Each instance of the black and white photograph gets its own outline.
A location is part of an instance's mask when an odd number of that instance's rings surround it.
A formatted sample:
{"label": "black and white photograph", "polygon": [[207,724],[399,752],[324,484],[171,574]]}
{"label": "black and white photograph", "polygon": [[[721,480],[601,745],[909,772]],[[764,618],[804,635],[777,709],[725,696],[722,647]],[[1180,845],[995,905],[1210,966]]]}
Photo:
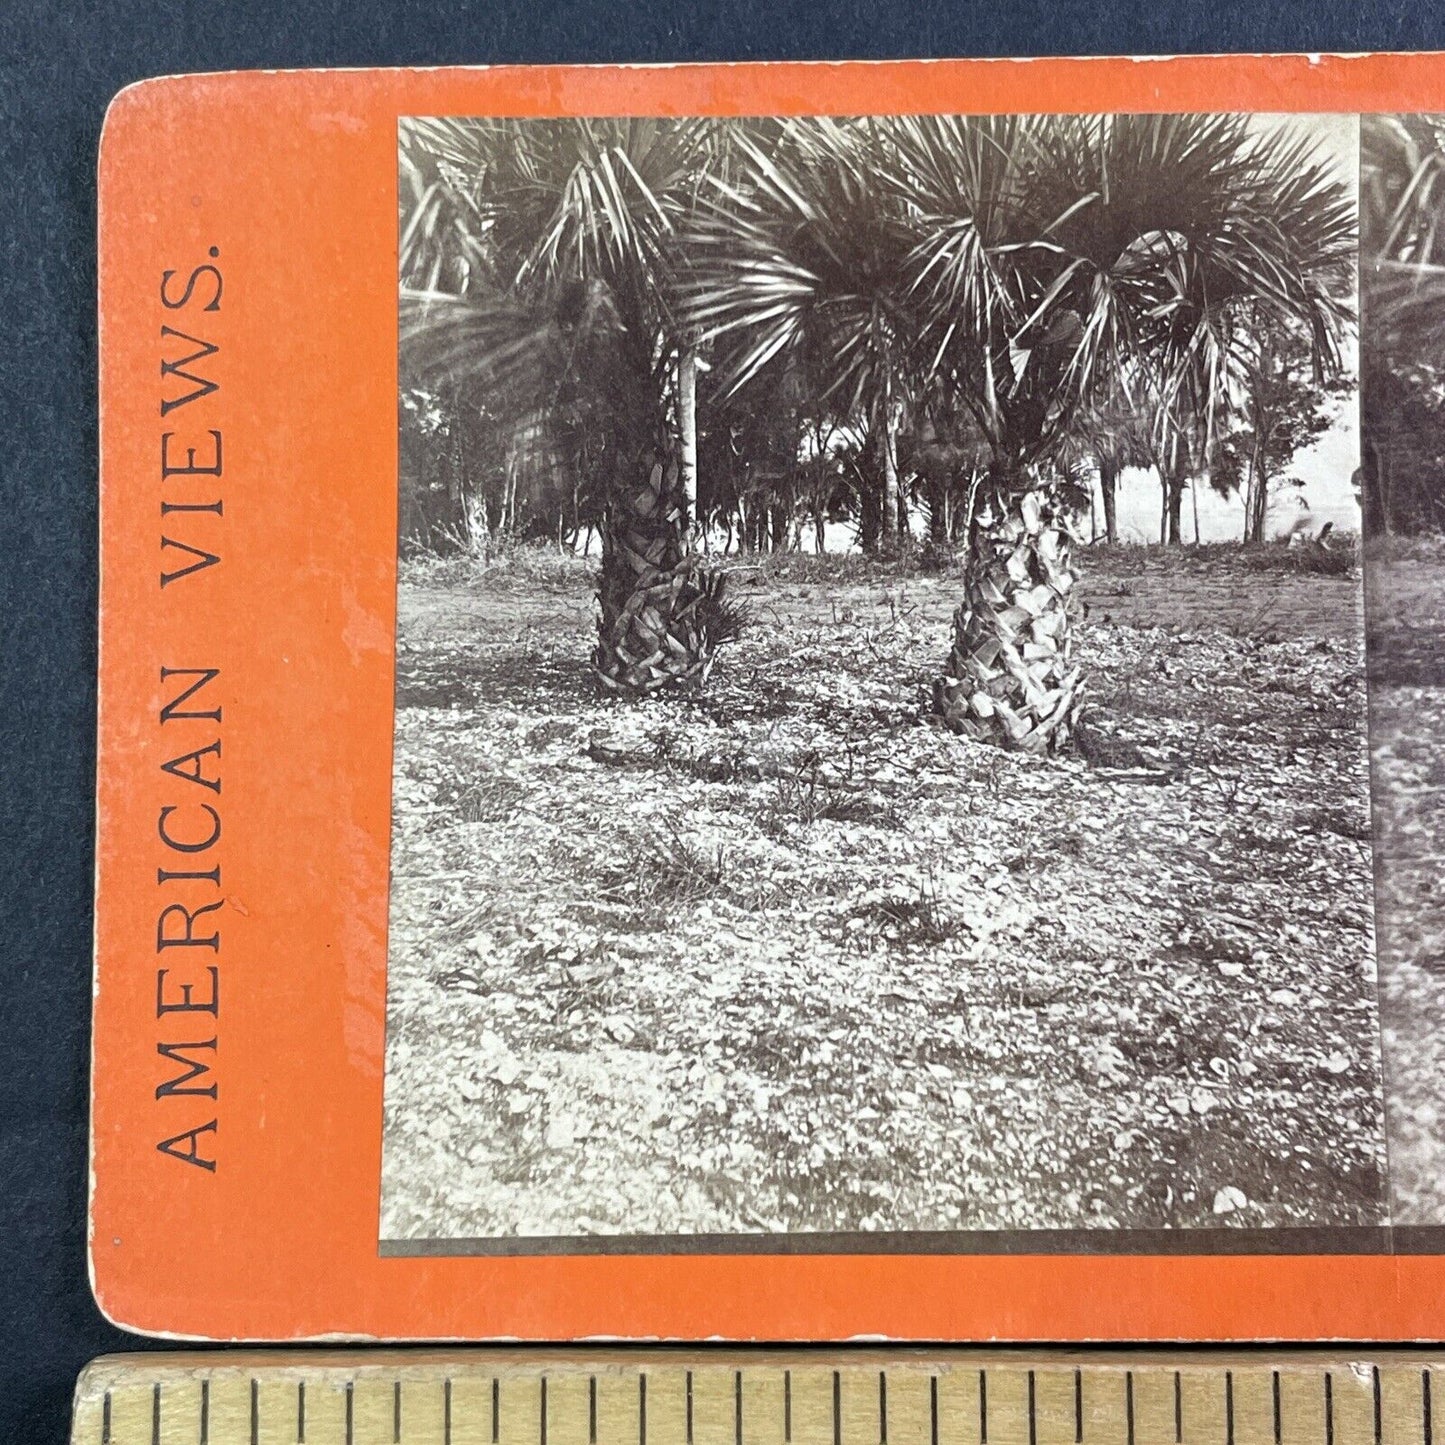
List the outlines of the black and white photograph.
{"label": "black and white photograph", "polygon": [[1445,732],[1445,324],[1445,116],[1375,115],[1361,118],[1361,357],[1362,468],[1365,509],[1367,606],[1382,1022],[1384,1028],[1393,1219],[1405,1228],[1445,1226],[1445,908],[1440,875],[1445,864],[1445,767],[1439,747]]}
{"label": "black and white photograph", "polygon": [[[1410,777],[1436,767],[1409,712],[1440,705],[1444,651],[1416,647],[1445,593],[1439,548],[1442,375],[1425,342],[1445,250],[1445,129],[1411,119],[1357,116],[1202,114],[406,120],[398,129],[398,592],[380,1250],[393,1254],[689,1249],[1254,1250],[1337,1248],[1392,1223],[1403,1197],[1386,1152],[1434,1132],[1440,1000],[1417,939],[1384,927],[1377,974],[1373,827],[1408,860],[1381,890],[1430,887],[1408,801],[1372,820],[1371,767]],[[1367,707],[1366,583],[1372,628],[1388,634],[1386,706]],[[1366,578],[1378,547],[1400,564],[1385,583]]]}

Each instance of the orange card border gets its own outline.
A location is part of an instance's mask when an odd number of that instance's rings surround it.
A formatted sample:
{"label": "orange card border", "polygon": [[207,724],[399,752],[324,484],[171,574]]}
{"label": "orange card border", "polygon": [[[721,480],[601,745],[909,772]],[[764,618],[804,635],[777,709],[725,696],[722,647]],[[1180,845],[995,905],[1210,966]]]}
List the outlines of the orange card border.
{"label": "orange card border", "polygon": [[[1445,1258],[1417,1255],[1195,1257],[830,1255],[653,1255],[381,1258],[378,1237],[395,595],[396,415],[396,119],[403,114],[737,114],[1158,110],[1445,111],[1445,55],[1358,55],[257,73],[156,79],[121,92],[106,118],[99,169],[101,612],[90,1263],[95,1296],[110,1319],[133,1330],[205,1339],[708,1339],[1085,1340],[1428,1339],[1445,1333]],[[183,354],[165,325],[220,349],[197,365],[220,389],[161,416],[180,381],[159,367]],[[217,924],[220,946],[157,950],[158,915],[167,902],[203,900],[223,904],[190,925],[196,938]],[[219,737],[222,790],[214,795],[159,765]],[[179,1070],[156,1053],[160,1042],[183,1043],[214,1067],[190,1083],[218,1094],[156,1094]],[[215,1117],[217,1131],[195,1137],[219,1165],[208,1171],[158,1151],[157,1142]],[[182,689],[160,668],[221,670],[163,725],[158,711]],[[161,473],[163,431],[173,470],[190,448],[197,468],[213,461],[212,430],[223,434],[222,475]],[[221,885],[158,883],[158,870],[220,866]],[[158,834],[198,844],[213,831],[220,836],[186,863]],[[222,558],[162,587],[159,579],[208,553]],[[220,969],[218,1012],[206,1011],[210,965]]]}

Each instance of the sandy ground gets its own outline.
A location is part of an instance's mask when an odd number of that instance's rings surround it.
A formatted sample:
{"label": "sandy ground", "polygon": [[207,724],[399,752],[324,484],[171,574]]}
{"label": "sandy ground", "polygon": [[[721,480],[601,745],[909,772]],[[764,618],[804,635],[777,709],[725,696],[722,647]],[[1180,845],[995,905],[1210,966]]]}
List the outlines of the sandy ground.
{"label": "sandy ground", "polygon": [[1343,1225],[1384,1220],[1383,1156],[1358,579],[1262,571],[1229,549],[1176,558],[1125,548],[1090,553],[1080,636],[1098,730],[1132,752],[1133,768],[1028,759],[955,738],[926,724],[927,683],[945,651],[959,581],[828,561],[738,570],[753,625],[721,658],[704,695],[621,705],[596,698],[584,667],[593,629],[588,577],[579,565],[409,566],[401,585],[382,1238],[386,1240],[717,1232]]}

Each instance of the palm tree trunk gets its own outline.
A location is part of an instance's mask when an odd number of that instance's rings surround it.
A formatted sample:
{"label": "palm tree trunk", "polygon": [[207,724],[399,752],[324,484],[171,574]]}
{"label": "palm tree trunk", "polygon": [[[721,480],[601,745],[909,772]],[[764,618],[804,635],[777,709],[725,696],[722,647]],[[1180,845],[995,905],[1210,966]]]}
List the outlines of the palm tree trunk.
{"label": "palm tree trunk", "polygon": [[1250,484],[1247,497],[1245,543],[1263,543],[1267,517],[1269,481],[1261,454],[1257,448],[1251,462]]}
{"label": "palm tree trunk", "polygon": [[970,737],[1032,752],[1053,753],[1070,739],[1082,700],[1081,669],[1072,661],[1073,573],[1070,563],[1070,534],[1063,505],[1052,488],[1021,489],[1002,478],[990,482],[993,494],[987,506],[977,510],[970,532],[965,575],[965,598],[954,614],[954,642],[943,674],[934,683],[934,709],[947,728]]}
{"label": "palm tree trunk", "polygon": [[1169,545],[1182,545],[1182,505],[1185,481],[1184,476],[1170,472],[1165,478],[1165,489],[1166,535],[1163,540]]}
{"label": "palm tree trunk", "polygon": [[865,554],[872,555],[878,553],[883,525],[882,480],[877,449],[871,444],[866,447],[855,472],[858,480],[859,526],[860,545]]}
{"label": "palm tree trunk", "polygon": [[949,544],[948,480],[941,472],[935,471],[929,476],[928,483],[929,536],[931,543],[944,548]]}
{"label": "palm tree trunk", "polygon": [[1118,542],[1117,525],[1117,491],[1118,469],[1113,462],[1100,459],[1098,463],[1100,487],[1104,517],[1106,542],[1113,543]]}
{"label": "palm tree trunk", "polygon": [[604,517],[598,640],[592,663],[599,684],[608,691],[639,695],[681,683],[705,680],[717,645],[732,635],[723,596],[725,575],[704,572],[691,548],[686,503],[677,462],[644,455],[635,466],[635,483],[620,485]]}
{"label": "palm tree trunk", "polygon": [[696,386],[697,368],[697,355],[690,347],[684,347],[678,356],[678,400],[677,405],[681,479],[689,526],[696,528],[698,523]]}
{"label": "palm tree trunk", "polygon": [[789,513],[785,500],[775,494],[770,501],[768,512],[769,538],[769,552],[782,553],[788,551],[789,521]]}
{"label": "palm tree trunk", "polygon": [[885,389],[875,424],[875,433],[880,452],[879,460],[882,484],[882,523],[885,547],[896,548],[900,533],[900,508],[895,429],[889,395]]}
{"label": "palm tree trunk", "polygon": [[1244,499],[1244,519],[1242,541],[1247,544],[1251,541],[1251,531],[1255,505],[1255,494],[1257,483],[1257,454],[1251,454]]}

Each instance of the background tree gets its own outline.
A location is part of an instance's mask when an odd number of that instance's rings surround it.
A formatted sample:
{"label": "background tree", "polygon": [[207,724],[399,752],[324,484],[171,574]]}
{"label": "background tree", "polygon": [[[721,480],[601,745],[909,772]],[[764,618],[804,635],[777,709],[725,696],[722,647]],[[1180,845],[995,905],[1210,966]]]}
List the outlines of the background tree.
{"label": "background tree", "polygon": [[897,542],[900,524],[897,436],[910,401],[914,327],[908,308],[906,261],[912,244],[904,199],[876,182],[892,148],[892,126],[884,120],[809,120],[735,138],[734,170],[702,196],[685,299],[688,319],[713,338],[719,349],[719,380],[726,394],[740,391],[781,367],[807,375],[818,384],[810,406],[837,424],[859,423],[866,437],[860,505],[860,540],[866,553]]}
{"label": "background tree", "polygon": [[1295,457],[1330,429],[1342,397],[1353,388],[1350,380],[1321,372],[1306,340],[1295,327],[1261,326],[1253,333],[1239,368],[1239,391],[1233,426],[1222,438],[1211,461],[1210,484],[1224,496],[1237,491],[1244,497],[1243,539],[1247,544],[1264,542],[1271,494]]}
{"label": "background tree", "polygon": [[1125,468],[1147,468],[1155,465],[1154,433],[1138,402],[1117,385],[1102,398],[1081,409],[1058,447],[1057,461],[1066,471],[1082,466],[1092,468],[1100,492],[1104,541],[1119,542],[1117,515],[1118,482]]}
{"label": "background tree", "polygon": [[518,121],[483,119],[404,120],[401,139],[403,173],[413,176],[410,214],[402,215],[403,351],[410,366],[503,399],[515,440],[509,463],[520,470],[587,464],[603,503],[599,630],[593,668],[604,687],[637,694],[706,675],[716,646],[735,631],[736,618],[723,600],[723,578],[700,569],[692,548],[676,402],[677,356],[692,340],[677,323],[673,299],[685,256],[684,227],[722,141],[715,122],[653,119]]}
{"label": "background tree", "polygon": [[900,469],[919,480],[928,517],[929,540],[936,547],[951,547],[967,530],[978,485],[988,469],[990,454],[987,442],[967,406],[947,387],[937,383],[926,392],[915,412],[914,423],[900,441]]}

